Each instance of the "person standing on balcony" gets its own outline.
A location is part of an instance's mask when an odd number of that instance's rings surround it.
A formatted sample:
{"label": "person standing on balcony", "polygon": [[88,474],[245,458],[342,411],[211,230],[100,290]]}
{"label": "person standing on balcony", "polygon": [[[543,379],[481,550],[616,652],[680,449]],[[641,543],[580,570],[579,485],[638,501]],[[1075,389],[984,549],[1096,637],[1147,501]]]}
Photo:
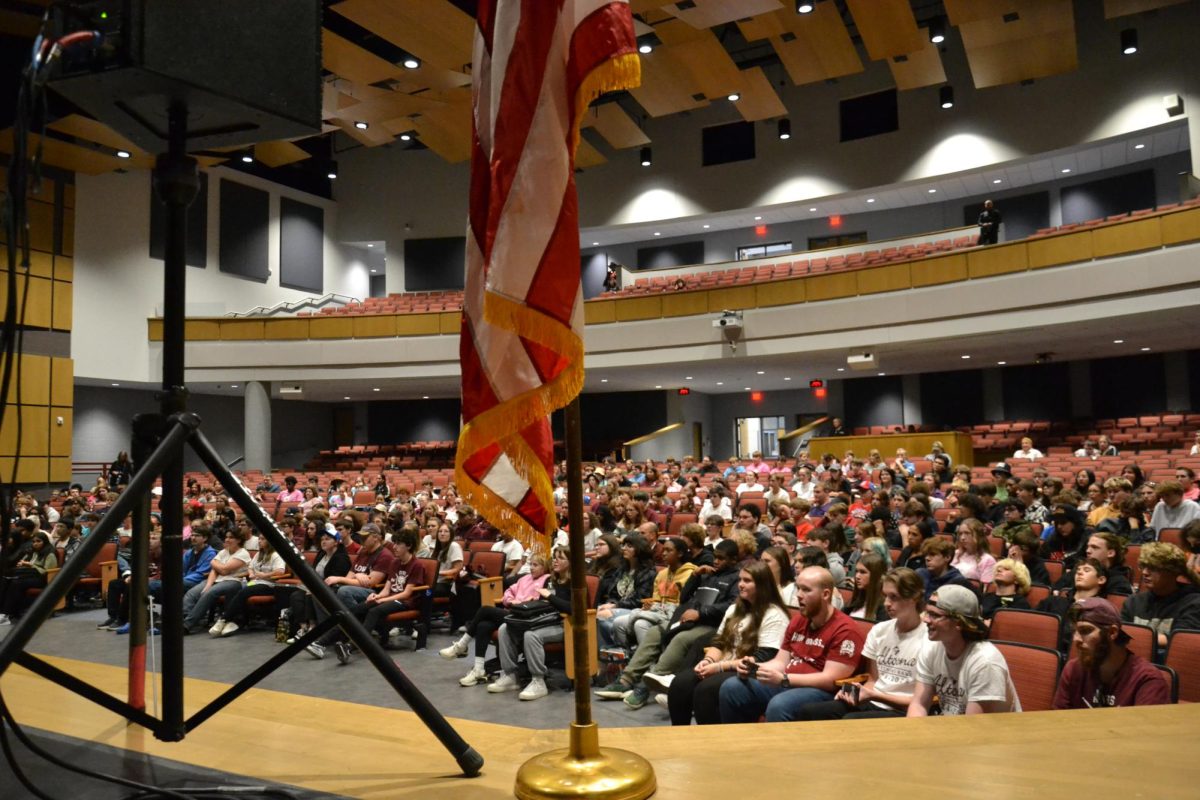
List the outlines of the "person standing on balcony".
{"label": "person standing on balcony", "polygon": [[979,246],[994,244],[998,242],[999,227],[1002,220],[1000,212],[995,209],[993,201],[989,199],[984,202],[983,209],[978,218],[978,222],[980,230],[978,241]]}

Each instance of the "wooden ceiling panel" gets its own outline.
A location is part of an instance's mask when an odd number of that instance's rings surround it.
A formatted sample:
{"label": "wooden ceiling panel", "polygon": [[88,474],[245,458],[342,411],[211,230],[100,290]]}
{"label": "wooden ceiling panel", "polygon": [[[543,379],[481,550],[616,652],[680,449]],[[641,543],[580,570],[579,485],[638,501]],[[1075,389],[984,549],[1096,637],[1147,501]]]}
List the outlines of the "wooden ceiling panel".
{"label": "wooden ceiling panel", "polygon": [[587,124],[594,128],[615,149],[625,149],[643,146],[649,144],[650,140],[632,118],[616,103],[610,102],[593,107],[586,115]]}
{"label": "wooden ceiling panel", "polygon": [[403,69],[373,54],[361,47],[326,29],[322,29],[323,64],[326,69],[339,76],[360,83],[370,84],[396,77],[402,73]]}
{"label": "wooden ceiling panel", "polygon": [[417,57],[423,62],[448,70],[461,71],[471,63],[474,28],[474,20],[447,0],[345,0],[329,8]]}
{"label": "wooden ceiling panel", "polygon": [[[131,166],[133,159],[120,159],[103,152],[51,138],[32,135],[28,138],[30,151],[37,148],[40,139],[42,145],[42,153],[43,163],[66,170],[89,175],[98,175]],[[11,154],[13,150],[13,132],[11,128],[0,132],[0,153]]]}
{"label": "wooden ceiling panel", "polygon": [[659,9],[662,5],[661,0],[629,0],[630,9],[633,14],[641,14]]}
{"label": "wooden ceiling panel", "polygon": [[887,60],[898,90],[906,90],[938,85],[947,81],[939,47],[928,40],[927,29],[920,29],[920,35],[925,45],[919,50],[900,57],[903,61],[898,61],[894,58]]}
{"label": "wooden ceiling panel", "polygon": [[1062,32],[1074,35],[1074,10],[1072,0],[1038,0],[1034,3],[1027,0],[1009,0],[1012,4],[1009,8],[1016,11],[1018,18],[1007,23],[1001,15],[965,23],[959,27],[968,53],[971,47],[987,46],[1004,43],[1019,42],[1049,33]]}
{"label": "wooden ceiling panel", "polygon": [[1016,11],[1018,19],[1007,22],[1000,15],[963,23],[959,28],[976,89],[1045,77],[1077,69],[1078,63],[1073,3],[1068,0],[1009,0],[1008,11]]}
{"label": "wooden ceiling panel", "polygon": [[439,69],[432,66],[425,66],[418,70],[404,70],[402,75],[391,80],[390,85],[397,91],[408,93],[435,90],[446,90],[468,85],[472,82],[470,75],[463,72]]}
{"label": "wooden ceiling panel", "polygon": [[921,39],[909,0],[847,0],[847,4],[852,13],[859,33],[871,59],[880,60],[911,53],[921,49]]}
{"label": "wooden ceiling panel", "polygon": [[699,30],[678,19],[669,19],[654,26],[654,31],[663,45],[679,45],[700,38],[707,33],[711,36],[710,32]]}
{"label": "wooden ceiling panel", "polygon": [[1105,19],[1111,19],[1174,5],[1179,5],[1189,1],[1187,0],[1104,0]]}
{"label": "wooden ceiling panel", "polygon": [[695,83],[709,99],[715,99],[740,90],[743,82],[740,72],[728,53],[711,31],[699,31],[701,35],[690,41],[661,48],[669,56],[679,61],[693,78]]}
{"label": "wooden ceiling panel", "polygon": [[694,97],[704,94],[687,69],[667,52],[664,46],[641,58],[642,82],[640,86],[630,90],[631,94],[650,115],[656,117],[703,107],[708,104],[707,99]]}
{"label": "wooden ceiling panel", "polygon": [[97,143],[118,150],[124,150],[136,155],[149,155],[120,134],[113,130],[105,124],[80,114],[71,114],[47,125],[51,129],[84,140]]}
{"label": "wooden ceiling panel", "polygon": [[455,163],[467,160],[471,153],[471,127],[472,113],[471,92],[469,88],[457,90],[439,107],[414,119],[415,128],[424,144],[448,162]]}
{"label": "wooden ceiling panel", "polygon": [[668,12],[698,29],[705,29],[748,17],[782,9],[784,4],[777,0],[694,0],[694,5],[686,9],[680,9],[673,4],[662,6],[663,10]]}
{"label": "wooden ceiling panel", "polygon": [[742,20],[737,23],[742,36],[749,42],[760,41],[775,36],[780,36],[788,30],[784,24],[782,15],[778,13],[769,13]]}
{"label": "wooden ceiling panel", "polygon": [[254,146],[254,154],[256,159],[273,168],[301,161],[312,157],[309,153],[292,142],[280,140],[259,143]]}
{"label": "wooden ceiling panel", "polygon": [[395,139],[384,124],[371,125],[366,131],[356,128],[351,120],[335,119],[331,121],[343,132],[365,146],[372,147],[391,143]]}
{"label": "wooden ceiling panel", "polygon": [[787,115],[787,110],[768,78],[759,66],[742,72],[743,86],[740,100],[735,104],[739,113],[747,121],[753,122]]}
{"label": "wooden ceiling panel", "polygon": [[992,18],[1000,18],[1011,11],[1019,11],[1019,6],[1023,5],[1024,0],[944,0],[944,5],[949,23],[956,27],[969,22]]}
{"label": "wooden ceiling panel", "polygon": [[[798,85],[863,72],[863,64],[834,3],[818,3],[813,13],[802,16],[791,14],[796,20],[783,23],[790,29],[788,34],[770,39],[793,82]],[[790,41],[786,41],[789,34],[794,36]]]}
{"label": "wooden ceiling panel", "polygon": [[575,167],[581,169],[585,169],[606,163],[607,158],[585,139],[581,138],[575,156]]}
{"label": "wooden ceiling panel", "polygon": [[429,112],[441,106],[441,102],[422,96],[417,96],[396,92],[385,92],[382,96],[348,105],[338,110],[333,116],[345,120],[366,122],[372,124],[419,113]]}

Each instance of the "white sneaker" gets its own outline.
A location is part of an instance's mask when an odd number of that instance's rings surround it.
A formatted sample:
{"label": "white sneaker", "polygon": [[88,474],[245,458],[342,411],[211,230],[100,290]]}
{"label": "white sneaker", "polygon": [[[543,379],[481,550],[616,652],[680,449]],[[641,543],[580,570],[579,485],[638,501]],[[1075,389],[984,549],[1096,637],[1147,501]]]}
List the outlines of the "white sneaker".
{"label": "white sneaker", "polygon": [[483,668],[477,667],[468,672],[464,677],[459,680],[460,686],[468,687],[476,685],[486,680],[487,673]]}
{"label": "white sneaker", "polygon": [[500,678],[487,686],[488,693],[501,693],[511,691],[516,691],[520,686],[515,676],[508,673],[503,673]]}
{"label": "white sneaker", "polygon": [[221,637],[228,637],[238,631],[240,626],[234,622],[226,622],[220,634]]}
{"label": "white sneaker", "polygon": [[8,625],[12,623],[8,615],[0,614],[0,625]]}
{"label": "white sneaker", "polygon": [[550,694],[543,678],[538,677],[534,677],[524,690],[521,691],[518,696],[520,700],[535,700]]}
{"label": "white sneaker", "polygon": [[665,675],[652,672],[647,672],[643,674],[643,681],[654,689],[658,689],[664,691],[668,690],[675,676],[672,674]]}
{"label": "white sneaker", "polygon": [[469,645],[465,640],[465,636],[447,647],[440,650],[439,655],[446,659],[454,659],[467,656]]}
{"label": "white sneaker", "polygon": [[208,632],[211,636],[216,637],[221,636],[227,625],[226,621],[220,617],[214,625],[210,628]]}
{"label": "white sneaker", "polygon": [[669,708],[668,701],[668,695],[664,693],[659,693],[655,695],[654,700],[658,705],[665,709]]}

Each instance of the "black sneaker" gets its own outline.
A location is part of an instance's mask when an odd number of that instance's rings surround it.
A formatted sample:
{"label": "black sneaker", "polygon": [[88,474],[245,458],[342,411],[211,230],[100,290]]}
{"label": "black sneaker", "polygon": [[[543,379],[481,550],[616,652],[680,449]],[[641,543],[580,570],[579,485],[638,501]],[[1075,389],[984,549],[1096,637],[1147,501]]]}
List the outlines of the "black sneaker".
{"label": "black sneaker", "polygon": [[103,622],[96,626],[98,630],[106,630],[110,628],[116,621],[114,618],[110,617]]}
{"label": "black sneaker", "polygon": [[342,664],[347,664],[350,662],[351,654],[351,650],[349,644],[343,641],[338,641],[334,646],[336,652],[337,660]]}

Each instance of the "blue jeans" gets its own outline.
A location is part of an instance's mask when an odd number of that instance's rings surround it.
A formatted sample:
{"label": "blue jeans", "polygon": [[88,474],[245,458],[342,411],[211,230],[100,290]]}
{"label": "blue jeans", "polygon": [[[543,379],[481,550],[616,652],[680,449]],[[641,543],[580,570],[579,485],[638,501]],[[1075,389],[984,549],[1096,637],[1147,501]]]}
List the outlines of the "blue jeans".
{"label": "blue jeans", "polygon": [[599,648],[611,647],[618,644],[624,647],[625,641],[618,641],[614,636],[614,627],[618,619],[624,617],[633,613],[633,609],[619,608],[610,609],[612,616],[608,618],[604,619],[597,617],[597,623],[599,638]]}
{"label": "blue jeans", "polygon": [[184,595],[183,602],[184,626],[192,630],[196,630],[205,622],[208,615],[215,608],[218,599],[224,597],[227,603],[242,590],[242,581],[234,580],[214,582],[208,591],[204,591],[205,584],[197,584]]}
{"label": "blue jeans", "polygon": [[831,700],[835,695],[824,690],[810,687],[789,689],[777,686],[768,686],[754,679],[746,680],[726,680],[721,686],[719,703],[721,723],[755,722],[763,714],[768,722],[796,721],[801,709],[807,704]]}

